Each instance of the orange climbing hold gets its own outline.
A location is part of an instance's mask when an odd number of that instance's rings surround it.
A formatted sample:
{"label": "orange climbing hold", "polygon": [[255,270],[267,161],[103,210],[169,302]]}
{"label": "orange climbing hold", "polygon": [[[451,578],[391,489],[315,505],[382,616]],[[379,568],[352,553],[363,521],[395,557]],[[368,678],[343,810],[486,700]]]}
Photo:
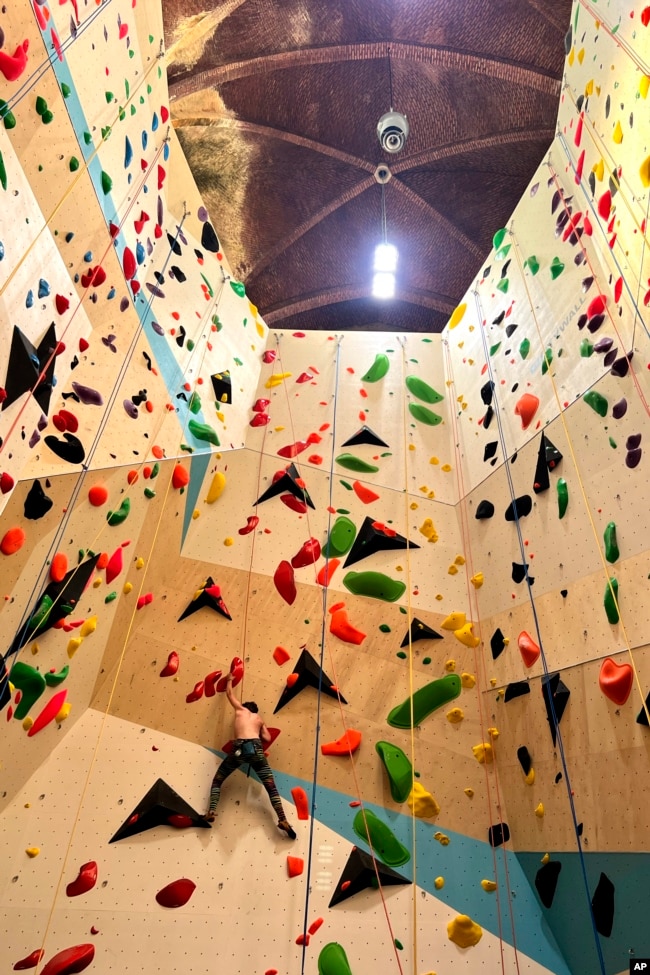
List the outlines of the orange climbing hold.
{"label": "orange climbing hold", "polygon": [[539,406],[539,398],[533,394],[529,393],[524,393],[517,402],[514,409],[515,415],[520,416],[522,421],[522,429],[526,430],[532,421],[536,413]]}
{"label": "orange climbing hold", "polygon": [[105,504],[108,499],[108,491],[106,487],[100,483],[89,488],[88,499],[92,506],[99,507]]}
{"label": "orange climbing hold", "polygon": [[519,635],[518,640],[518,646],[524,663],[527,668],[532,667],[537,661],[541,652],[540,648],[532,638],[526,631],[522,631]]}
{"label": "orange climbing hold", "polygon": [[26,539],[24,531],[19,527],[14,527],[7,531],[0,542],[0,550],[5,556],[13,555],[21,549]]}
{"label": "orange climbing hold", "polygon": [[323,755],[334,756],[345,756],[353,753],[360,747],[362,736],[361,732],[354,729],[348,729],[342,737],[333,742],[325,743],[321,745],[321,751]]}
{"label": "orange climbing hold", "polygon": [[328,585],[335,571],[340,564],[340,560],[336,558],[330,558],[326,563],[319,571],[317,577],[317,584],[324,587]]}
{"label": "orange climbing hold", "polygon": [[290,654],[284,647],[280,646],[276,646],[273,652],[273,658],[276,663],[280,666],[287,662],[290,658]]}
{"label": "orange climbing hold", "polygon": [[379,499],[380,495],[357,480],[353,482],[353,489],[357,497],[365,504],[369,504]]}
{"label": "orange climbing hold", "polygon": [[618,706],[625,705],[632,689],[634,677],[632,667],[629,663],[618,664],[612,659],[608,657],[602,662],[599,678],[599,686],[605,696]]}
{"label": "orange climbing hold", "polygon": [[333,607],[330,611],[332,614],[330,625],[330,632],[335,636],[344,642],[355,645],[360,645],[366,638],[367,634],[355,628],[351,623],[348,617],[347,611],[343,604],[337,604],[337,608]]}
{"label": "orange climbing hold", "polygon": [[53,582],[59,583],[63,580],[68,570],[68,560],[66,554],[58,551],[53,558],[50,567],[50,577]]}
{"label": "orange climbing hold", "polygon": [[309,806],[307,794],[302,787],[294,787],[291,791],[291,793],[294,803],[298,820],[305,821],[309,819]]}
{"label": "orange climbing hold", "polygon": [[315,934],[324,922],[324,918],[320,917],[313,921],[310,925],[308,929],[309,934],[311,935]]}
{"label": "orange climbing hold", "polygon": [[298,680],[299,676],[297,673],[293,672],[287,676],[286,681],[286,685],[288,688],[292,688]]}
{"label": "orange climbing hold", "polygon": [[189,482],[190,478],[188,470],[180,464],[177,464],[174,469],[172,477],[172,484],[175,489],[180,489],[185,487]]}
{"label": "orange climbing hold", "polygon": [[304,868],[304,858],[288,855],[287,858],[287,870],[289,878],[293,878],[302,875]]}

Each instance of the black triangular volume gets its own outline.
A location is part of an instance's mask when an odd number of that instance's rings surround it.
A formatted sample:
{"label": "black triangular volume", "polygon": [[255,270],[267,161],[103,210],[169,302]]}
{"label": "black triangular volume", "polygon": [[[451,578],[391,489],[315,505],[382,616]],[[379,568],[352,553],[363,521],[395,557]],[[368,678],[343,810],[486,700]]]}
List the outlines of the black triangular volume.
{"label": "black triangular volume", "polygon": [[355,846],[352,850],[328,906],[331,907],[367,889],[378,889],[379,885],[383,886],[404,885],[412,884],[412,881],[406,878],[389,867],[373,859],[370,855]]}
{"label": "black triangular volume", "polygon": [[15,636],[6,656],[16,652],[33,638],[43,633],[77,609],[77,605],[94,572],[100,554],[96,554],[70,570],[60,582],[50,582],[41,595],[32,610],[29,618],[21,627]]}
{"label": "black triangular volume", "polygon": [[495,510],[493,503],[488,500],[484,499],[479,502],[476,510],[475,517],[478,520],[486,520],[493,517]]}
{"label": "black triangular volume", "polygon": [[218,404],[232,404],[232,385],[230,371],[226,370],[221,373],[212,374],[211,379],[215,398]]}
{"label": "black triangular volume", "polygon": [[535,879],[535,886],[544,907],[549,908],[552,906],[562,865],[559,861],[549,861],[538,870]]}
{"label": "black triangular volume", "polygon": [[298,675],[294,683],[285,687],[273,713],[276,713],[294,698],[303,690],[308,687],[318,690],[320,685],[321,692],[335,699],[339,700],[344,704],[349,703],[337,691],[331,680],[321,669],[319,664],[307,650],[304,648],[291,674]]}
{"label": "black triangular volume", "polygon": [[56,332],[54,323],[52,323],[41,340],[37,350],[40,380],[34,391],[34,398],[46,416],[49,410],[50,400],[54,382],[55,360],[55,353],[57,346]]}
{"label": "black triangular volume", "polygon": [[6,395],[0,409],[5,410],[23,394],[30,391],[35,385],[40,371],[38,354],[36,349],[16,325],[14,326],[11,343],[4,390]]}
{"label": "black triangular volume", "polygon": [[530,686],[528,682],[524,681],[520,681],[518,682],[512,682],[507,685],[504,696],[504,704],[516,698],[530,693]]}
{"label": "black triangular volume", "polygon": [[509,522],[513,522],[529,515],[532,510],[532,500],[530,495],[524,495],[514,499],[508,507],[505,513],[505,520]]}
{"label": "black triangular volume", "polygon": [[290,464],[285,471],[255,502],[255,506],[280,495],[286,492],[293,494],[298,500],[302,501],[314,510],[314,505],[306,489],[297,483],[301,478],[294,464]]}
{"label": "black triangular volume", "polygon": [[388,448],[389,450],[389,445],[387,444],[367,426],[363,425],[355,434],[342,444],[343,447],[362,445],[369,445]]}
{"label": "black triangular volume", "polygon": [[364,521],[354,540],[353,544],[344,564],[344,568],[381,551],[389,551],[411,549],[418,549],[420,546],[375,521],[367,516]]}
{"label": "black triangular volume", "polygon": [[615,887],[605,873],[601,872],[598,884],[593,896],[591,903],[595,927],[599,934],[605,937],[611,936],[614,921],[615,907]]}
{"label": "black triangular volume", "polygon": [[[108,842],[112,843],[162,825],[166,825],[178,828],[193,826],[211,829],[210,824],[160,777],[138,804],[131,814]],[[181,818],[175,821],[175,817]]]}
{"label": "black triangular volume", "polygon": [[542,677],[541,687],[544,698],[547,714],[547,718],[551,732],[553,744],[555,747],[557,736],[557,727],[560,723],[570,696],[570,691],[560,678],[559,672]]}
{"label": "black triangular volume", "polygon": [[410,628],[404,637],[401,644],[401,648],[408,646],[409,642],[414,643],[420,640],[431,639],[445,639],[442,635],[438,633],[426,624],[414,617],[411,623]]}
{"label": "black triangular volume", "polygon": [[52,508],[53,502],[45,493],[39,480],[35,480],[32,485],[27,494],[24,501],[24,517],[29,520],[38,520],[46,515],[48,511]]}
{"label": "black triangular volume", "polygon": [[648,727],[649,725],[647,711],[650,711],[650,692],[645,699],[645,706],[640,711],[636,719],[636,723]]}
{"label": "black triangular volume", "polygon": [[0,712],[11,702],[11,690],[9,684],[8,670],[5,663],[4,657],[0,653]]}
{"label": "black triangular volume", "polygon": [[215,583],[212,577],[208,577],[204,584],[200,587],[195,596],[178,619],[179,622],[188,617],[202,608],[208,608],[215,611],[227,619],[232,620],[231,616],[220,593],[219,587]]}
{"label": "black triangular volume", "polygon": [[508,842],[510,838],[510,832],[508,824],[504,822],[501,822],[489,827],[488,834],[489,843],[493,848],[497,848],[504,843]]}
{"label": "black triangular volume", "polygon": [[546,463],[549,471],[554,470],[562,460],[563,456],[560,452],[546,436],[545,439],[545,451]]}
{"label": "black triangular volume", "polygon": [[540,438],[537,461],[533,486],[533,491],[538,494],[549,489],[550,485],[548,466],[546,459],[546,439],[543,432]]}
{"label": "black triangular volume", "polygon": [[493,660],[496,660],[504,650],[506,645],[504,636],[500,628],[497,628],[492,636],[490,641]]}

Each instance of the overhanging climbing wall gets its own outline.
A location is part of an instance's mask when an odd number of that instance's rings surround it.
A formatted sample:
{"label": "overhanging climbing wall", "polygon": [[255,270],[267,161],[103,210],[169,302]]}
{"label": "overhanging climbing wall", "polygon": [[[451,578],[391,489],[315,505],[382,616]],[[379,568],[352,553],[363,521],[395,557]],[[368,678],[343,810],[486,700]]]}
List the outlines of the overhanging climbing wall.
{"label": "overhanging climbing wall", "polygon": [[[617,975],[650,950],[644,942],[647,718],[647,497],[643,435],[647,427],[647,163],[648,19],[641,5],[576,3],[567,42],[567,69],[557,139],[443,336],[269,333],[219,250],[219,215],[204,212],[169,124],[159,10],[112,0],[96,8],[18,4],[2,20],[7,81],[0,140],[3,180],[0,377],[5,392],[0,419],[2,633],[11,682],[0,683],[3,724],[3,943],[8,959],[48,971],[203,972],[216,958],[232,973],[510,972]],[[227,782],[214,829],[203,820],[212,773],[233,732],[222,681],[236,657],[244,699],[254,697],[277,736],[268,752],[297,841],[278,834],[259,783],[238,773]]]}

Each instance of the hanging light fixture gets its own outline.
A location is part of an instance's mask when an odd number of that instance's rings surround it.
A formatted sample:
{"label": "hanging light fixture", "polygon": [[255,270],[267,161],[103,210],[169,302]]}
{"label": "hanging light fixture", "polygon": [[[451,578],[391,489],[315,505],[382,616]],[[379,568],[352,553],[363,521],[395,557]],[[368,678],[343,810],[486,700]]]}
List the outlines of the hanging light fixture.
{"label": "hanging light fixture", "polygon": [[379,166],[375,177],[381,184],[382,241],[375,247],[373,263],[373,276],[372,293],[373,297],[386,300],[394,297],[395,293],[396,277],[395,277],[398,261],[398,251],[396,246],[387,240],[387,232],[385,194],[385,184],[390,178],[390,172],[386,166]]}

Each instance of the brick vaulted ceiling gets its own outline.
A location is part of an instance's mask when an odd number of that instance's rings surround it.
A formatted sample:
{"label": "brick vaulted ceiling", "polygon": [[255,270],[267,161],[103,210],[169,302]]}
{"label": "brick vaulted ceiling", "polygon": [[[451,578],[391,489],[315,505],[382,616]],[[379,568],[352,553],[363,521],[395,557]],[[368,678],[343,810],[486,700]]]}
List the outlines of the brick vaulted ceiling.
{"label": "brick vaulted ceiling", "polygon": [[[297,329],[440,331],[480,268],[495,231],[505,223],[553,139],[571,0],[211,0],[163,0],[173,123],[234,270],[270,326]],[[396,299],[384,303],[370,297],[374,245],[381,239],[381,190],[373,175],[378,163],[387,163],[393,175],[385,188],[388,236],[400,253]],[[390,107],[391,81],[394,108],[407,116],[412,132],[399,155],[384,154],[376,135],[376,122]]]}

